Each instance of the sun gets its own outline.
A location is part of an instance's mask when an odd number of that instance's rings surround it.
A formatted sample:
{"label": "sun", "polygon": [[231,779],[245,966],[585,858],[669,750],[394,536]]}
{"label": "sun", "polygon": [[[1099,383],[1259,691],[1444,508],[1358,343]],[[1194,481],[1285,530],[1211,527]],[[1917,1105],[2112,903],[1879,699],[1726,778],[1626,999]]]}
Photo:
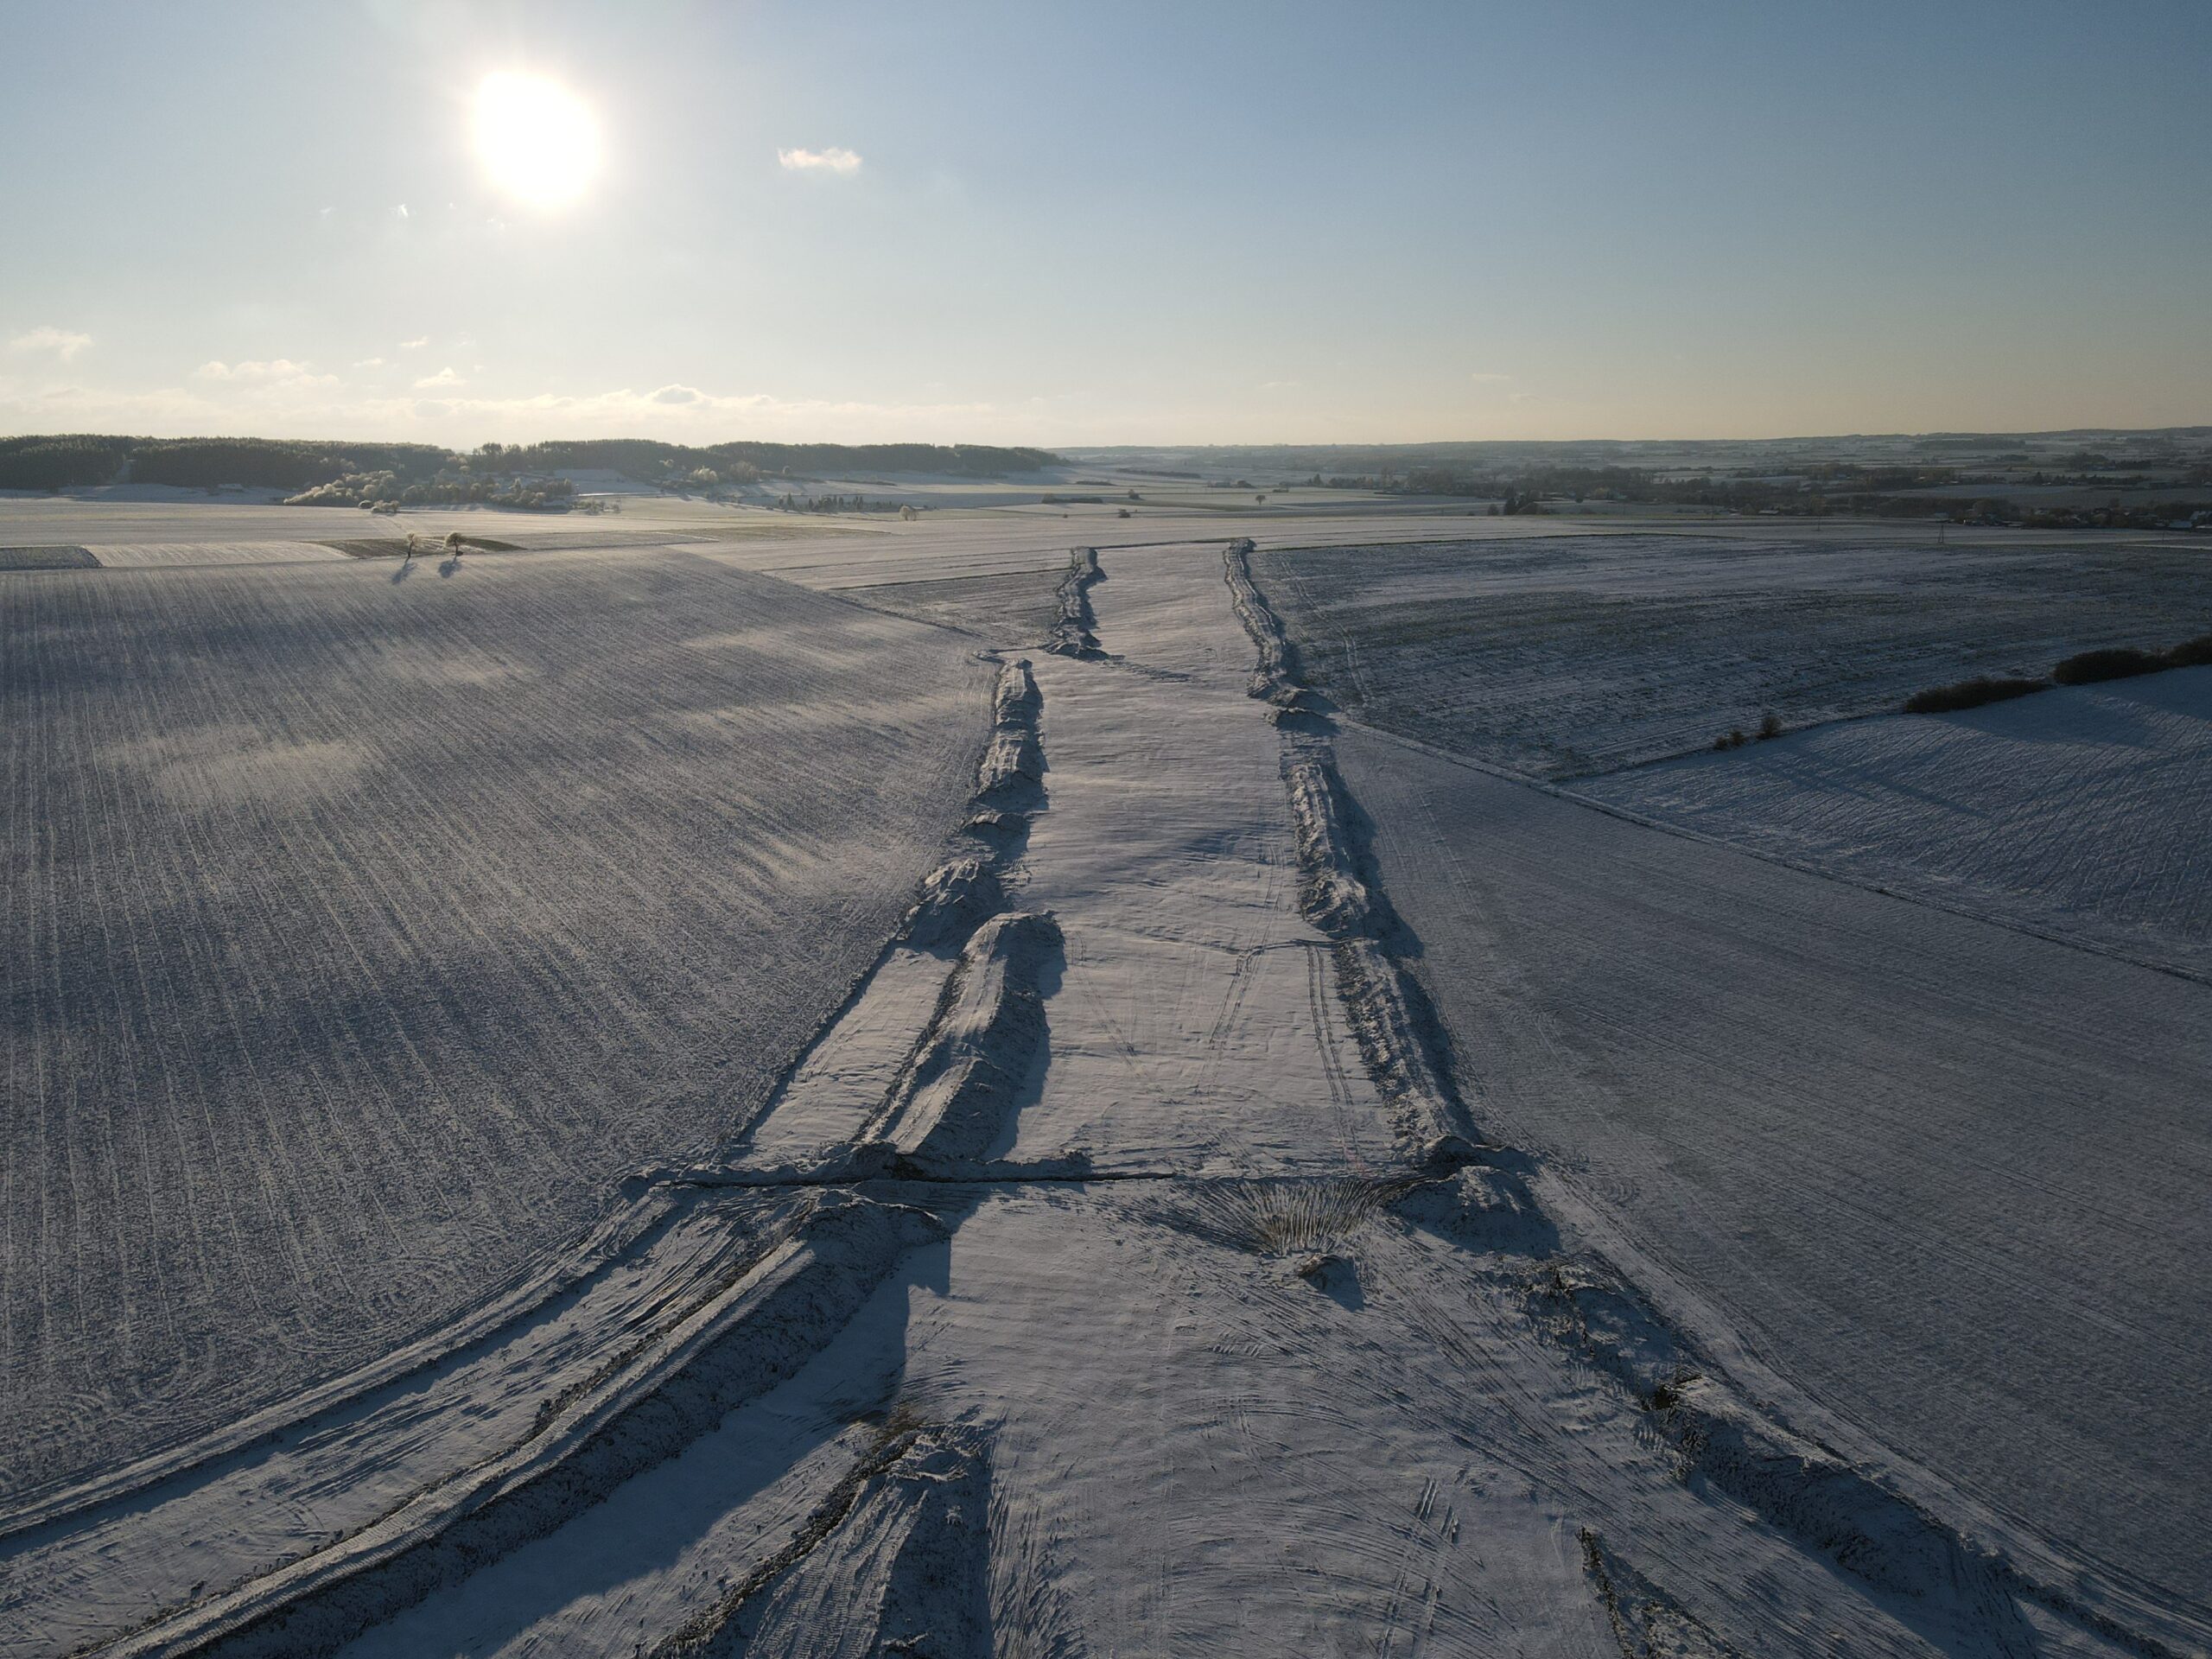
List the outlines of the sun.
{"label": "sun", "polygon": [[496,186],[531,207],[553,210],[570,205],[582,194],[599,169],[601,156],[598,124],[590,110],[573,94],[550,79],[524,73],[499,72],[486,76],[477,91],[474,105],[474,137],[478,151]]}

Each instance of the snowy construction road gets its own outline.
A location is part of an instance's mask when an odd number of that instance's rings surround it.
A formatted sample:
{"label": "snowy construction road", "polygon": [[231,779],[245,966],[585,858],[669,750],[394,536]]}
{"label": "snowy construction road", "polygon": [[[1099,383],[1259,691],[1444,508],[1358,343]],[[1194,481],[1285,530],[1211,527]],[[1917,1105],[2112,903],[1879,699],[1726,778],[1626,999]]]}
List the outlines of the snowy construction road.
{"label": "snowy construction road", "polygon": [[1777,1399],[1719,1331],[1670,1330],[1603,1217],[1516,1146],[1488,1112],[1481,1052],[1452,1056],[1416,968],[1421,916],[1380,885],[1337,766],[1333,723],[1265,663],[1272,622],[1234,544],[1114,549],[1063,582],[1055,648],[996,651],[994,722],[969,818],[904,931],[772,1098],[706,1163],[637,1173],[630,1203],[552,1287],[451,1351],[237,1451],[0,1536],[0,1623],[16,1654],[1036,1654],[2081,1655],[2201,1651],[2212,1622],[2170,1587],[2113,1581],[1947,1494],[1939,1470],[1906,1495]]}

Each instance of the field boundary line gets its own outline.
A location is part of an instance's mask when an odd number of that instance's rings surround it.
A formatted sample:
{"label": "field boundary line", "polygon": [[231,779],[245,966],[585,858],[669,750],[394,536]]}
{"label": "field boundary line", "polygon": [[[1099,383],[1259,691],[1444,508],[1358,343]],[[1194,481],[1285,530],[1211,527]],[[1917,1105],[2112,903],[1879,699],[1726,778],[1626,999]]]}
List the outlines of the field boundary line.
{"label": "field boundary line", "polygon": [[1339,714],[1335,718],[1358,732],[1423,755],[1519,785],[1620,821],[1865,893],[1928,909],[2195,984],[2212,986],[2212,975],[2139,957],[2112,946],[2038,928],[2025,922],[1994,916],[1936,897],[1860,880],[1770,850],[1739,844],[1707,832],[1651,817],[1630,809],[1579,793],[1571,784],[1554,782],[1449,750]]}

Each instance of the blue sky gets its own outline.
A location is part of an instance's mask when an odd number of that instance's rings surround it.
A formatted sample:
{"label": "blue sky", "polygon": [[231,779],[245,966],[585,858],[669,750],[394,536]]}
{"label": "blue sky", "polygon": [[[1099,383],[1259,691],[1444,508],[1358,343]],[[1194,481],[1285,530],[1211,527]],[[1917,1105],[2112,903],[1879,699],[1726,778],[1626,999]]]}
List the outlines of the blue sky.
{"label": "blue sky", "polygon": [[[1,2],[0,129],[12,228],[0,267],[0,428],[394,436],[457,442],[583,434],[1109,442],[1702,435],[2212,423],[2212,5],[2200,0],[1913,4],[849,4],[135,3]],[[604,159],[578,200],[534,209],[488,178],[471,137],[473,96],[500,70],[556,80],[593,111]],[[794,152],[850,152],[856,166],[791,165]]]}

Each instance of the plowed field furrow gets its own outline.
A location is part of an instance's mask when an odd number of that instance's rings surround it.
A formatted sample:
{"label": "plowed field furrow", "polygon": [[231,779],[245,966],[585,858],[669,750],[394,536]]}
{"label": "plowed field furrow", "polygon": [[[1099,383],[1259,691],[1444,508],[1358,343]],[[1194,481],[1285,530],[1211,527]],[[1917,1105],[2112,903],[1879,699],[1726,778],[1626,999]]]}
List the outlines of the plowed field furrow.
{"label": "plowed field furrow", "polygon": [[1541,1152],[1559,1177],[1664,1265],[1671,1303],[1719,1347],[1767,1365],[1894,1459],[1888,1466],[1955,1486],[1936,1503],[1986,1505],[2123,1580],[2141,1573],[2184,1604],[2206,1595],[2202,1562],[2177,1544],[2176,1516],[2201,1510],[2202,1325],[2185,1313],[2212,1245],[2193,1193],[2211,1158],[2196,1106],[2211,1067],[2205,988],[1625,823],[1370,735],[1346,734],[1336,744],[1349,783],[1381,827],[1377,855],[1395,900],[1421,931],[1424,975],[1502,1132]]}
{"label": "plowed field furrow", "polygon": [[961,807],[988,709],[986,678],[952,637],[683,555],[632,549],[391,575],[381,563],[13,574],[0,600],[0,748],[12,787],[0,817],[7,856],[7,1134],[1,1497],[23,1496],[202,1433],[410,1339],[499,1289],[604,1212],[626,1169],[693,1154],[762,1090],[880,945]]}
{"label": "plowed field furrow", "polygon": [[1744,751],[1644,767],[1577,786],[1578,794],[1781,860],[2202,978],[2212,977],[2212,885],[2202,880],[2207,814],[2212,812],[2212,669],[2191,668],[2085,687],[2063,688],[1961,715],[1892,717],[1816,729]]}
{"label": "plowed field furrow", "polygon": [[1912,691],[1980,673],[2044,673],[2062,657],[2101,645],[2166,646],[2212,627],[2202,550],[2187,546],[1942,547],[1869,534],[1863,541],[1722,541],[1719,537],[1567,534],[1534,539],[1292,549],[1260,554],[1255,575],[1279,601],[1306,675],[1371,725],[1542,777],[1584,776],[1707,747],[1732,728],[1751,732],[1770,709],[1789,727],[1895,710]]}

